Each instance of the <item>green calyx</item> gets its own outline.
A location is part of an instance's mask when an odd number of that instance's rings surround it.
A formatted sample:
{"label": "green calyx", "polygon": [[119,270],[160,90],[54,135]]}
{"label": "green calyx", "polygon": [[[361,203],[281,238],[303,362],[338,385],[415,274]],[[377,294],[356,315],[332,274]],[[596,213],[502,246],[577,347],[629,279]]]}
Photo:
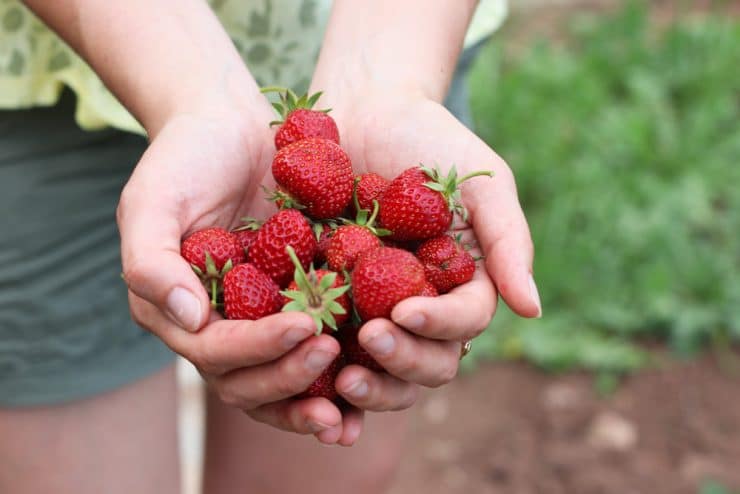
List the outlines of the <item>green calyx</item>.
{"label": "green calyx", "polygon": [[[281,120],[277,120],[270,122],[270,126],[283,124],[293,110],[302,109],[312,110],[314,105],[322,95],[322,91],[309,95],[307,92],[299,97],[291,89],[277,86],[268,86],[260,89],[262,94],[275,93],[279,94],[279,101],[271,103],[273,107],[281,117]],[[331,109],[324,109],[322,110],[314,110],[324,113],[328,113]]]}
{"label": "green calyx", "polygon": [[343,315],[347,312],[336,300],[349,290],[348,284],[332,289],[337,277],[337,273],[330,273],[324,276],[320,280],[312,264],[307,274],[303,268],[292,247],[287,245],[286,250],[295,266],[294,277],[298,290],[284,290],[279,293],[292,300],[283,307],[282,311],[297,311],[306,313],[312,317],[317,328],[317,334],[321,334],[324,324],[337,331],[337,326],[334,314]]}
{"label": "green calyx", "polygon": [[232,231],[236,232],[241,231],[257,231],[262,226],[263,222],[251,217],[243,217],[239,219],[242,223],[242,225],[232,230]]}
{"label": "green calyx", "polygon": [[227,260],[221,270],[218,270],[214,261],[209,252],[205,251],[205,272],[195,265],[191,264],[192,269],[199,277],[206,288],[209,291],[211,304],[213,308],[220,308],[219,298],[223,290],[221,282],[222,278],[232,269],[233,264],[231,259]]}
{"label": "green calyx", "polygon": [[379,212],[379,204],[377,200],[373,200],[373,208],[372,212],[366,209],[361,208],[357,196],[357,186],[359,182],[359,178],[355,178],[353,186],[353,203],[357,212],[356,219],[352,221],[344,218],[340,218],[345,225],[351,225],[360,226],[368,229],[375,235],[379,237],[391,235],[393,233],[389,230],[375,227],[374,223]]}
{"label": "green calyx", "polygon": [[459,179],[455,165],[452,166],[449,172],[445,177],[437,165],[432,168],[420,164],[420,168],[432,181],[423,184],[429,188],[442,194],[447,202],[449,210],[460,215],[465,222],[468,218],[467,209],[462,205],[459,186],[464,182],[474,177],[481,176],[493,177],[494,172],[489,170],[482,170],[470,173],[460,178]]}
{"label": "green calyx", "polygon": [[267,200],[276,204],[280,210],[289,209],[299,209],[297,210],[305,209],[306,206],[298,202],[296,199],[286,192],[278,189],[274,190],[270,190],[263,185],[262,188],[266,195]]}
{"label": "green calyx", "polygon": [[313,222],[312,227],[316,240],[319,241],[321,240],[321,237],[324,232],[324,225],[328,226],[333,232],[338,226],[336,222],[332,220],[322,222],[322,221]]}

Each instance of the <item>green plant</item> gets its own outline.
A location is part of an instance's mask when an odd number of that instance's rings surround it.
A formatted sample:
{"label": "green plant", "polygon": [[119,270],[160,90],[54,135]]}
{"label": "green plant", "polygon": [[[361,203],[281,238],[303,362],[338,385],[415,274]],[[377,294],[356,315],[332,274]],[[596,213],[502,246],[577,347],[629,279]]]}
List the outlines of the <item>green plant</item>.
{"label": "green plant", "polygon": [[544,319],[533,321],[520,319],[501,309],[490,328],[474,345],[476,356],[524,358],[553,371],[575,367],[618,373],[635,369],[646,361],[638,341],[645,339],[667,341],[678,352],[689,355],[711,341],[736,341],[740,336],[740,54],[740,21],[708,15],[699,19],[685,19],[659,32],[652,29],[644,8],[634,2],[616,15],[580,18],[569,27],[566,44],[556,46],[540,40],[518,55],[507,54],[505,37],[489,44],[477,61],[471,80],[472,102],[478,133],[508,161],[515,173],[536,246],[535,271],[544,306]]}

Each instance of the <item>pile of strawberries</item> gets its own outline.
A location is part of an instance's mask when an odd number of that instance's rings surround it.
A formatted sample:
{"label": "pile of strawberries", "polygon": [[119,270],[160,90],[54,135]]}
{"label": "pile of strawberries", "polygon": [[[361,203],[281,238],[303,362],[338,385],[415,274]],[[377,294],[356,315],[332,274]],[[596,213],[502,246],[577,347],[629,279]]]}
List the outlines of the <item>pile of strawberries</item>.
{"label": "pile of strawberries", "polygon": [[434,297],[472,279],[476,261],[458,239],[447,234],[456,212],[466,219],[466,213],[459,201],[459,184],[466,179],[491,172],[477,172],[458,179],[454,166],[446,177],[436,168],[413,166],[391,180],[371,172],[355,176],[349,157],[340,146],[337,125],[327,112],[311,109],[322,93],[298,98],[292,91],[279,88],[265,88],[280,93],[280,102],[273,104],[284,120],[270,123],[280,125],[274,138],[277,152],[272,163],[272,174],[279,188],[267,197],[281,209],[263,223],[246,218],[244,225],[231,231],[216,227],[197,231],[182,241],[181,254],[192,266],[209,292],[213,306],[229,319],[255,320],[280,311],[302,311],[312,316],[320,333],[327,325],[341,344],[341,354],[300,397],[321,396],[339,402],[333,381],[343,366],[355,363],[376,371],[384,370],[359,344],[356,335],[361,324],[375,318],[390,318],[391,311],[398,302],[413,296]]}

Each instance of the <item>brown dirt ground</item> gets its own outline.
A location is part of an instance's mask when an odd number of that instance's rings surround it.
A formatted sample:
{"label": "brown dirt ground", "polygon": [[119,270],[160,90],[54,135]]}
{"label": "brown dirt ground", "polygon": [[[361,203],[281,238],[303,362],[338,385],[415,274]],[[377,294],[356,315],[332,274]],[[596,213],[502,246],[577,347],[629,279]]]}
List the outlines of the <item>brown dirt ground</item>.
{"label": "brown dirt ground", "polygon": [[628,378],[613,395],[603,398],[595,391],[592,378],[582,374],[548,376],[524,364],[487,364],[447,386],[426,395],[416,409],[409,443],[393,494],[423,493],[432,494],[695,494],[706,479],[713,479],[732,489],[740,488],[740,375],[721,369],[711,356],[690,362],[672,362]]}

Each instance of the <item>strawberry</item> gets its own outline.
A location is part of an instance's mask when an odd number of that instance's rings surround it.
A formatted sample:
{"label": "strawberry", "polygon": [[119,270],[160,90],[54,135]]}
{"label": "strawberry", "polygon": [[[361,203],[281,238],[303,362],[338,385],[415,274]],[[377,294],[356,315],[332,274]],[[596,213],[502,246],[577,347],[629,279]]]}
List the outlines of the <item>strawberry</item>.
{"label": "strawberry", "polygon": [[221,290],[220,281],[227,272],[234,266],[244,262],[245,258],[244,252],[237,237],[222,228],[215,227],[196,231],[185,239],[181,245],[181,256],[188,262],[210,292],[211,303],[215,308],[218,304],[218,296]]}
{"label": "strawberry", "polygon": [[467,222],[467,212],[460,202],[459,185],[470,178],[483,175],[492,176],[491,171],[480,171],[471,173],[459,179],[454,165],[447,176],[443,177],[439,169],[420,166],[408,169],[395,178],[381,196],[379,220],[383,227],[392,231],[391,239],[400,241],[423,240],[441,235],[448,230],[452,222],[454,212],[459,213]]}
{"label": "strawberry", "polygon": [[397,303],[406,298],[417,295],[422,291],[425,282],[423,265],[409,252],[389,247],[379,247],[361,255],[357,261],[352,276],[352,290],[355,306],[361,319],[365,321],[378,317],[389,318],[392,309]]}
{"label": "strawberry", "polygon": [[387,230],[374,228],[373,224],[378,213],[378,202],[373,200],[373,214],[368,219],[368,209],[359,209],[354,223],[344,219],[345,225],[338,227],[330,241],[326,256],[330,269],[337,271],[351,271],[357,258],[365,251],[382,246],[382,241],[377,237],[390,234]]}
{"label": "strawberry", "polygon": [[331,401],[336,401],[339,397],[335,387],[335,380],[341,370],[345,364],[343,356],[340,354],[336,358],[305,391],[298,395],[297,398],[323,397]]}
{"label": "strawberry", "polygon": [[316,238],[308,221],[299,211],[292,209],[287,209],[278,212],[269,218],[259,230],[257,237],[249,250],[248,259],[256,267],[272,278],[279,286],[283,287],[287,285],[293,277],[294,267],[289,255],[285,250],[288,245],[292,246],[302,266],[306,269],[313,259],[317,248]]}
{"label": "strawberry", "polygon": [[358,337],[359,327],[352,324],[342,326],[336,334],[336,337],[340,343],[342,356],[343,354],[347,365],[359,365],[376,372],[384,371],[384,368],[359,344]]}
{"label": "strawberry", "polygon": [[319,92],[312,95],[305,94],[298,98],[292,90],[278,87],[267,87],[260,90],[264,93],[273,92],[279,93],[280,102],[272,104],[282,119],[282,120],[270,122],[270,126],[280,125],[274,140],[276,149],[279,150],[289,144],[311,137],[318,137],[330,140],[339,144],[339,134],[337,126],[332,117],[328,115],[329,110],[312,110],[313,106],[323,93]]}
{"label": "strawberry", "polygon": [[224,302],[225,314],[228,319],[255,320],[278,312],[283,304],[278,285],[267,275],[251,264],[245,263],[237,266],[228,272],[224,278]]}
{"label": "strawberry", "polygon": [[350,300],[346,293],[349,288],[343,276],[335,272],[324,270],[315,271],[312,264],[307,274],[304,269],[291,246],[287,246],[287,251],[295,267],[294,280],[289,285],[287,290],[280,292],[284,297],[284,304],[283,311],[294,311],[305,312],[312,317],[317,328],[317,335],[322,332],[324,323],[336,331],[337,325],[343,323],[349,318]]}
{"label": "strawberry", "polygon": [[379,200],[380,196],[390,184],[389,180],[375,173],[367,173],[355,177],[355,190],[359,207],[358,209],[363,209],[372,210],[374,200]]}
{"label": "strawberry", "polygon": [[246,257],[250,248],[257,236],[257,232],[261,226],[261,222],[253,218],[246,217],[241,219],[244,224],[232,230],[231,233],[236,236],[243,249]]}
{"label": "strawberry", "polygon": [[331,239],[327,253],[327,262],[330,269],[337,271],[351,271],[354,267],[357,258],[366,251],[379,247],[383,244],[380,239],[368,229],[364,227],[355,225],[344,225],[337,229]]}
{"label": "strawberry", "polygon": [[475,271],[475,261],[471,254],[460,245],[458,236],[456,240],[446,234],[426,241],[416,251],[416,255],[423,265],[426,279],[433,284],[439,293],[445,293],[458,286],[471,280]]}
{"label": "strawberry", "polygon": [[432,297],[437,297],[439,294],[437,290],[433,284],[428,281],[426,281],[422,290],[418,295],[419,296]]}
{"label": "strawberry", "polygon": [[272,163],[272,174],[279,186],[293,198],[292,202],[302,205],[306,214],[315,219],[328,219],[338,217],[351,202],[353,183],[352,169],[349,157],[337,144],[330,140],[319,138],[307,138],[284,147],[277,152]]}

